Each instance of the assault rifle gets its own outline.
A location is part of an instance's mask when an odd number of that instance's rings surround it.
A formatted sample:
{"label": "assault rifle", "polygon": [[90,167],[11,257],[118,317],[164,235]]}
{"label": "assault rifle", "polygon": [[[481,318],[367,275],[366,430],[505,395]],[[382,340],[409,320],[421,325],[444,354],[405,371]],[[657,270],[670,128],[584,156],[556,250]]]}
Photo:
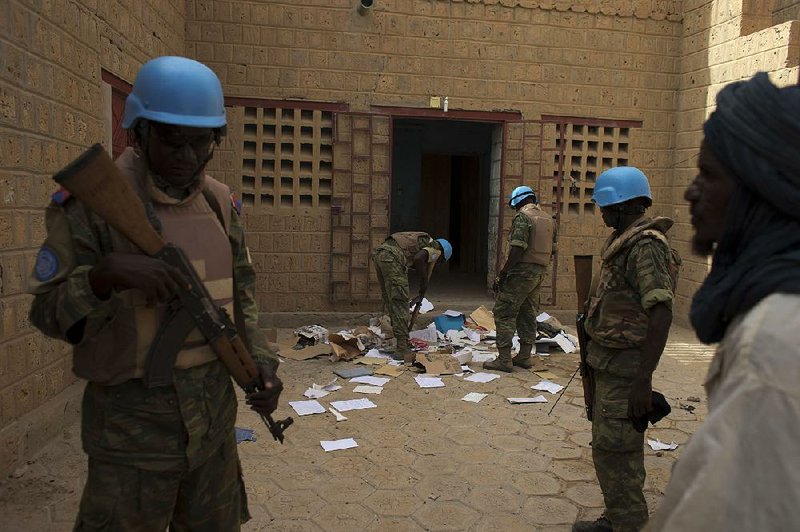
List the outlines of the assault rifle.
{"label": "assault rifle", "polygon": [[[226,311],[216,306],[185,253],[175,245],[167,244],[150,223],[143,202],[100,144],[96,144],[52,178],[85,205],[149,256],[162,260],[179,270],[189,282],[168,305],[167,327],[161,327],[153,345],[159,348],[150,350],[144,383],[150,387],[169,385],[172,381],[172,368],[185,339],[195,327],[204,335],[213,351],[223,363],[237,384],[248,394],[264,390],[264,385],[255,362]],[[291,417],[276,422],[270,415],[261,415],[263,420],[276,441],[283,443],[283,432],[294,422]]]}
{"label": "assault rifle", "polygon": [[587,348],[589,339],[585,329],[585,324],[589,294],[592,278],[592,256],[576,256],[574,258],[576,290],[578,299],[578,312],[576,318],[576,324],[580,354],[580,371],[584,392],[584,397],[587,419],[591,421],[593,417],[593,403],[595,384],[593,370],[587,363],[588,352]]}

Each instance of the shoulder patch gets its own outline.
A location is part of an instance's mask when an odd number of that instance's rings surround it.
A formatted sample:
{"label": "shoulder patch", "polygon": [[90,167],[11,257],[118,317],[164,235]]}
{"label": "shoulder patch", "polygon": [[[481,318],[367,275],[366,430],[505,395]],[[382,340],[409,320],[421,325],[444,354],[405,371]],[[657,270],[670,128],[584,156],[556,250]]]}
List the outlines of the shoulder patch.
{"label": "shoulder patch", "polygon": [[238,215],[242,215],[241,214],[242,203],[235,192],[233,192],[230,196],[233,209],[235,210]]}
{"label": "shoulder patch", "polygon": [[53,204],[57,205],[62,206],[72,197],[71,193],[63,187],[61,187],[54,193],[53,193],[51,197]]}
{"label": "shoulder patch", "polygon": [[59,268],[59,262],[56,253],[50,248],[46,246],[42,246],[39,251],[36,258],[34,269],[36,279],[41,282],[46,282],[54,278]]}

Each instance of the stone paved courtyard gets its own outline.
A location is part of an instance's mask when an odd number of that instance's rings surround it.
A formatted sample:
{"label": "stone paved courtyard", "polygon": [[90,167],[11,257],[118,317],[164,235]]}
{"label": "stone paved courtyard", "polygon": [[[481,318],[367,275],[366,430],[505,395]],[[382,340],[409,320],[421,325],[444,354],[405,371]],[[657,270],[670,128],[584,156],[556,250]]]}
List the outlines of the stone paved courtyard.
{"label": "stone paved courtyard", "polygon": [[[443,376],[446,388],[420,389],[408,371],[385,385],[381,395],[353,394],[353,384],[340,382],[344,387],[319,401],[327,407],[330,400],[369,397],[378,408],[346,412],[347,421],[337,422],[330,413],[297,417],[286,401],[305,399],[301,393],[314,382],[321,384],[331,381],[334,364],[324,358],[301,362],[287,360],[281,369],[286,388],[276,418],[291,415],[296,419],[283,446],[273,441],[257,416],[246,408],[242,400],[237,426],[255,429],[259,441],[239,444],[253,518],[243,530],[330,531],[377,530],[397,531],[434,530],[509,531],[522,530],[565,531],[576,518],[595,519],[602,509],[602,499],[591,465],[589,422],[584,418],[579,377],[574,380],[551,416],[547,416],[555,397],[548,394],[549,404],[509,405],[505,398],[539,394],[528,388],[541,379],[522,369],[485,384],[466,382],[455,376]],[[71,530],[85,476],[86,460],[80,449],[79,428],[75,423],[28,465],[0,483],[0,530],[33,532]],[[646,436],[682,445],[676,451],[657,453],[646,447],[646,494],[651,510],[657,506],[673,465],[683,446],[707,412],[702,383],[712,350],[695,342],[691,331],[674,327],[666,351],[655,377],[655,387],[666,394],[674,410]],[[537,360],[537,368],[550,369],[563,386],[578,364],[578,355],[556,354]],[[358,448],[325,453],[319,441],[355,437]],[[476,391],[490,394],[477,405],[460,400],[466,393]],[[679,407],[680,402],[697,408],[693,413]],[[701,402],[686,402],[692,396],[700,398]]]}

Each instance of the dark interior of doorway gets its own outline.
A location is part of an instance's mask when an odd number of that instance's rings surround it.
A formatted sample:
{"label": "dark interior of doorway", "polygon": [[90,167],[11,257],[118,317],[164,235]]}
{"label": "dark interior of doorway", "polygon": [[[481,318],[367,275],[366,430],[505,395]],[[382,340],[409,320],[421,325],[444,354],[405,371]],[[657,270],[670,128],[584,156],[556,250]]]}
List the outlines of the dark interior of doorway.
{"label": "dark interior of doorway", "polygon": [[468,298],[485,296],[488,246],[489,182],[491,167],[491,141],[494,124],[488,123],[433,119],[394,119],[393,150],[391,231],[425,231],[433,236],[446,238],[453,244],[454,252],[450,261],[436,268],[429,293],[432,298]]}

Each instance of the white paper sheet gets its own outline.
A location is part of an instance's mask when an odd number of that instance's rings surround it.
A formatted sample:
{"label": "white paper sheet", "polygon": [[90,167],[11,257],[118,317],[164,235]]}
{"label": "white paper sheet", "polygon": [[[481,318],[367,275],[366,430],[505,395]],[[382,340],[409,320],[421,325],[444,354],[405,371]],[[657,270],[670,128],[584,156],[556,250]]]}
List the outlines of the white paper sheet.
{"label": "white paper sheet", "polygon": [[481,340],[481,336],[479,332],[468,328],[463,330],[466,334],[468,339],[473,342],[480,342]]}
{"label": "white paper sheet", "polygon": [[364,376],[352,378],[349,382],[353,383],[364,384],[382,387],[392,379],[386,377]]}
{"label": "white paper sheet", "polygon": [[678,444],[673,441],[669,444],[662,442],[658,439],[653,440],[648,438],[647,443],[654,451],[673,450],[677,449]]}
{"label": "white paper sheet", "polygon": [[576,346],[567,338],[563,334],[559,334],[554,337],[554,339],[561,349],[566,353],[572,353],[576,351]]}
{"label": "white paper sheet", "polygon": [[434,323],[429,324],[425,329],[410,331],[409,334],[410,338],[415,338],[423,340],[432,343],[436,342],[438,338],[436,327]]}
{"label": "white paper sheet", "polygon": [[501,376],[494,374],[482,372],[479,372],[464,379],[466,381],[481,383],[487,383],[499,378]]}
{"label": "white paper sheet", "polygon": [[355,387],[353,391],[356,393],[375,394],[379,394],[382,392],[383,388],[379,386],[361,385]]}
{"label": "white paper sheet", "polygon": [[456,342],[462,339],[467,339],[467,335],[466,331],[460,330],[451,329],[446,332],[446,338],[452,342]]}
{"label": "white paper sheet", "polygon": [[540,403],[547,403],[548,401],[543,395],[539,395],[535,397],[525,397],[511,398],[507,398],[508,402],[512,404]]}
{"label": "white paper sheet", "polygon": [[358,445],[353,438],[348,438],[344,439],[329,441],[320,441],[322,448],[327,452],[352,448],[358,447]]}
{"label": "white paper sheet", "polygon": [[556,394],[561,391],[564,387],[558,384],[548,380],[542,380],[535,385],[531,386],[531,389],[542,391],[546,391],[552,394]]}
{"label": "white paper sheet", "polygon": [[331,408],[327,409],[335,416],[337,422],[344,421],[346,421],[348,418],[340,413],[335,409],[331,407]]}
{"label": "white paper sheet", "polygon": [[461,400],[469,402],[478,403],[483,399],[489,394],[475,392],[471,392],[467,394]]}
{"label": "white paper sheet", "polygon": [[309,415],[313,414],[324,413],[325,409],[318,401],[314,400],[309,400],[307,401],[290,401],[289,404],[295,411],[299,416]]}
{"label": "white paper sheet", "polygon": [[309,388],[304,392],[304,396],[310,399],[318,399],[326,396],[330,393],[337,390],[341,389],[341,386],[335,384],[338,378],[335,378],[327,384],[323,385],[319,385],[315,383]]}
{"label": "white paper sheet", "polygon": [[[433,305],[427,298],[423,298],[420,307],[419,314],[425,314],[430,311],[434,309]],[[413,312],[415,306],[411,306],[408,312]]]}
{"label": "white paper sheet", "polygon": [[384,339],[385,335],[382,331],[380,327],[381,326],[373,325],[375,326],[370,326],[368,327],[370,331],[371,331],[377,336],[382,339]]}
{"label": "white paper sheet", "polygon": [[332,407],[341,412],[345,412],[351,410],[366,409],[370,408],[374,408],[378,406],[368,399],[360,399],[340,401],[334,401],[330,403]]}
{"label": "white paper sheet", "polygon": [[389,355],[382,353],[377,349],[373,348],[368,351],[364,356],[366,357],[379,358],[388,359],[392,358]]}
{"label": "white paper sheet", "polygon": [[420,388],[433,388],[444,387],[445,385],[441,378],[437,377],[432,377],[420,375],[414,377]]}
{"label": "white paper sheet", "polygon": [[536,321],[539,322],[543,322],[551,318],[551,317],[548,313],[544,312],[542,312],[537,316]]}
{"label": "white paper sheet", "polygon": [[463,313],[453,310],[448,310],[444,312],[444,315],[446,315],[450,317],[458,317],[463,315]]}
{"label": "white paper sheet", "polygon": [[480,363],[493,360],[497,358],[497,352],[477,351],[473,350],[471,362],[476,363]]}

